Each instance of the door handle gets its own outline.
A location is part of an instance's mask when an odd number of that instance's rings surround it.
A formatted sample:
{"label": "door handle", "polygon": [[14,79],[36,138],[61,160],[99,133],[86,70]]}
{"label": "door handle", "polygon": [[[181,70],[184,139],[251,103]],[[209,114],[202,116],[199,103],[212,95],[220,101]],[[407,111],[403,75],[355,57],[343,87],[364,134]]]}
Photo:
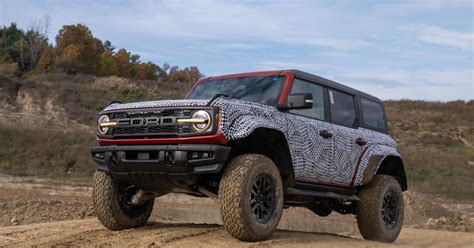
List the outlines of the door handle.
{"label": "door handle", "polygon": [[366,142],[363,138],[360,137],[356,139],[355,142],[357,144],[360,146],[366,145],[367,144],[367,140]]}
{"label": "door handle", "polygon": [[319,133],[320,136],[326,139],[328,138],[332,138],[333,136],[333,134],[326,130],[321,130]]}

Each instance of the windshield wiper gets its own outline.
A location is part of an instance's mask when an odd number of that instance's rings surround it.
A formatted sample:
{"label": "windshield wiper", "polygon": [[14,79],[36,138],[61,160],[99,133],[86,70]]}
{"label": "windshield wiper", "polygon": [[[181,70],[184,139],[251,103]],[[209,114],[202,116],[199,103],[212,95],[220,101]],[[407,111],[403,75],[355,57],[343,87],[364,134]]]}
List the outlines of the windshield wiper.
{"label": "windshield wiper", "polygon": [[221,93],[217,93],[219,94],[216,94],[210,99],[206,105],[206,106],[210,106],[211,103],[215,100],[220,97],[229,97],[229,95]]}

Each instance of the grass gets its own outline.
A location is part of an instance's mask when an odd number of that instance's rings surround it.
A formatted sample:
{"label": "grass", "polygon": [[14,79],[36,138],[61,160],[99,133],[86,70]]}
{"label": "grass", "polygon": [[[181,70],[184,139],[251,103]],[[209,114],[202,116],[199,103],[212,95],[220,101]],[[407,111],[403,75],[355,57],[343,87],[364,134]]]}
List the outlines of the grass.
{"label": "grass", "polygon": [[447,103],[401,100],[403,101],[389,101],[385,104],[390,126],[391,133],[397,141],[406,166],[407,174],[411,188],[423,192],[441,195],[457,199],[469,199],[474,200],[474,170],[470,167],[470,163],[474,163],[474,101],[465,102],[457,101]]}
{"label": "grass", "polygon": [[455,151],[451,149],[430,149],[406,146],[400,148],[406,166],[406,170],[410,185],[409,187],[423,192],[437,194],[456,199],[474,199],[474,181],[472,180],[474,173],[467,163],[469,161],[473,161],[472,150],[467,150],[464,152]]}
{"label": "grass", "polygon": [[33,176],[57,178],[80,177],[87,177],[91,176],[95,168],[94,163],[90,160],[88,148],[94,139],[93,134],[85,134],[81,132],[69,130],[68,131],[54,130],[44,130],[20,128],[12,126],[1,126],[0,129],[0,161],[0,170],[5,173],[20,176]]}
{"label": "grass", "polygon": [[[21,79],[14,79],[0,75],[0,110],[20,113],[37,108],[39,112],[33,111],[33,115],[49,116],[53,113],[63,113],[51,122],[66,122],[67,127],[46,124],[27,126],[7,124],[0,121],[0,171],[10,174],[24,176],[34,176],[71,179],[83,178],[90,179],[95,167],[88,154],[88,147],[95,142],[93,131],[98,112],[109,102],[114,99],[126,102],[147,100],[174,99],[183,97],[189,86],[155,81],[137,81],[114,77],[100,78],[84,75],[71,76],[60,74],[44,74],[42,75],[31,75]],[[474,101],[465,102],[459,101],[445,103],[403,100],[386,102],[386,109],[391,134],[397,141],[405,163],[410,189],[456,199],[467,199],[474,200],[474,170],[474,106]],[[18,101],[19,95],[27,95],[33,99],[32,107]],[[90,131],[77,128],[78,124],[69,124],[70,120],[90,127]],[[48,101],[52,101],[54,109],[46,108]]]}

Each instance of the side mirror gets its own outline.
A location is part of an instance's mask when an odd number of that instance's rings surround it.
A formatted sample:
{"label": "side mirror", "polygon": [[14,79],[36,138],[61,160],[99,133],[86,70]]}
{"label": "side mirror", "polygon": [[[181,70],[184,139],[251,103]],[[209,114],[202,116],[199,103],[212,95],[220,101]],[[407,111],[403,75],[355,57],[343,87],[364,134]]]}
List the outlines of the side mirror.
{"label": "side mirror", "polygon": [[287,100],[287,104],[282,106],[278,106],[277,108],[281,110],[296,109],[311,109],[313,106],[313,97],[312,93],[297,93],[295,94],[289,95]]}

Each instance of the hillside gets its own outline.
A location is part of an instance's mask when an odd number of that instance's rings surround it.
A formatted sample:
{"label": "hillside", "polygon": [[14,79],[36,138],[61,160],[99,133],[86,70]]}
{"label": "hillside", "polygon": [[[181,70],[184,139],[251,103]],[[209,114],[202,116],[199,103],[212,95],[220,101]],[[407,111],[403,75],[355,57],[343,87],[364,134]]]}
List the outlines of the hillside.
{"label": "hillside", "polygon": [[[88,156],[88,147],[94,143],[94,128],[97,111],[115,98],[126,102],[156,99],[169,99],[183,97],[190,85],[184,84],[145,80],[136,80],[113,77],[98,78],[93,76],[79,75],[74,76],[57,73],[51,74],[25,75],[21,79],[0,75],[0,147],[0,171],[8,174],[24,176],[50,177],[89,182],[95,166]],[[474,101],[441,103],[405,100],[385,102],[391,133],[399,143],[406,165],[410,188],[420,192],[461,200],[474,201],[474,131]]]}

